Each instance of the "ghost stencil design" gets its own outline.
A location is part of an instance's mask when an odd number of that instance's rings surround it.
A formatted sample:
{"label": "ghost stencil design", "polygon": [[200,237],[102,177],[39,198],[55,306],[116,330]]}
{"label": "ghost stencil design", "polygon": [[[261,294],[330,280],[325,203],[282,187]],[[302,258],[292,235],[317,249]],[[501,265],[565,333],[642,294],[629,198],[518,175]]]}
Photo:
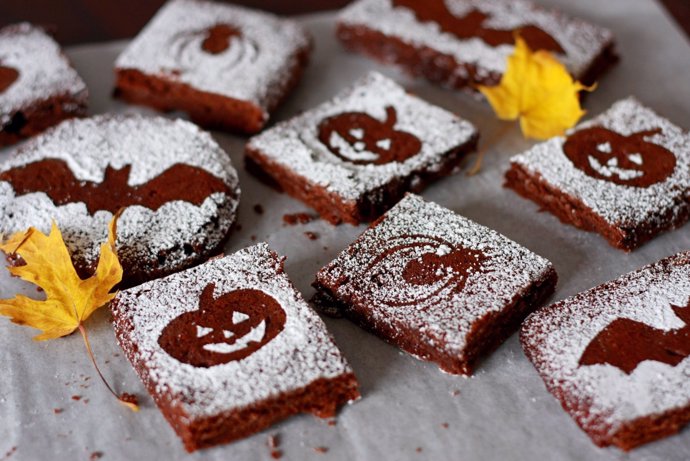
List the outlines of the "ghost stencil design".
{"label": "ghost stencil design", "polygon": [[209,284],[204,289],[200,297],[198,310],[184,313],[172,320],[163,330],[158,341],[159,345],[170,355],[181,362],[197,367],[210,367],[244,359],[266,345],[283,330],[286,320],[285,312],[274,298],[259,290],[251,289],[234,290],[214,298],[214,284]]}
{"label": "ghost stencil design", "polygon": [[397,113],[394,107],[388,105],[386,109],[386,119],[381,121],[368,114],[359,112],[347,112],[332,116],[322,121],[318,127],[318,138],[333,154],[348,162],[361,165],[370,164],[380,165],[392,162],[402,162],[419,153],[423,144],[417,137],[407,132],[396,130]]}
{"label": "ghost stencil design", "polygon": [[527,25],[514,29],[498,29],[487,26],[486,22],[490,19],[489,15],[475,8],[462,17],[455,16],[447,7],[445,0],[393,0],[393,7],[404,7],[412,11],[417,19],[422,22],[435,22],[442,31],[451,34],[462,40],[477,38],[494,47],[505,44],[514,44],[516,34],[523,38],[531,50],[544,50],[566,54],[559,43],[548,33],[534,25]]}
{"label": "ghost stencil design", "polygon": [[366,279],[383,286],[389,283],[395,284],[395,290],[390,290],[383,302],[391,306],[413,305],[429,300],[447,289],[457,293],[463,290],[469,276],[478,272],[484,272],[484,264],[489,258],[480,251],[458,246],[441,238],[422,235],[407,235],[389,239],[382,251],[370,264],[364,272]]}
{"label": "ghost stencil design", "polygon": [[19,72],[13,68],[0,65],[0,94],[7,90],[19,77]]}
{"label": "ghost stencil design", "polygon": [[579,361],[579,365],[608,364],[618,368],[627,374],[632,373],[642,361],[650,360],[665,363],[671,366],[675,366],[690,355],[690,303],[687,307],[671,306],[676,314],[686,325],[682,328],[668,331],[658,329],[637,321],[625,318],[616,319],[600,332],[588,345]]}
{"label": "ghost stencil design", "polygon": [[575,167],[591,177],[621,185],[635,187],[646,187],[664,181],[673,174],[676,163],[676,157],[670,150],[644,139],[660,133],[662,129],[656,129],[644,131],[625,136],[603,127],[590,127],[575,132],[569,136],[563,146],[564,153],[571,160]]}

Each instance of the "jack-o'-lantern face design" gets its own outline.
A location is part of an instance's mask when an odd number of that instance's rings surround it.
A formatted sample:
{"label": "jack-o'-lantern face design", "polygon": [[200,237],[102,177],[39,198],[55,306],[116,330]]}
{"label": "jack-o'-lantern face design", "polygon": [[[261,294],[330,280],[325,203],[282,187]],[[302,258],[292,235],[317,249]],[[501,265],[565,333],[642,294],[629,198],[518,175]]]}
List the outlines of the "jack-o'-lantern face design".
{"label": "jack-o'-lantern face design", "polygon": [[205,287],[200,297],[198,310],[184,313],[172,320],[163,330],[158,341],[159,345],[170,355],[181,362],[197,367],[210,367],[244,359],[261,348],[274,338],[283,330],[286,320],[285,312],[274,298],[261,291],[253,289],[240,289],[222,295],[217,298],[213,296],[214,284],[210,284]]}
{"label": "jack-o'-lantern face design", "polygon": [[441,238],[422,235],[406,235],[389,239],[382,251],[370,264],[364,273],[367,280],[381,287],[391,285],[395,289],[386,290],[386,297],[381,301],[390,306],[402,306],[418,304],[427,301],[447,290],[450,294],[463,291],[468,278],[474,273],[485,271],[485,262],[489,259],[482,251],[457,246]]}
{"label": "jack-o'-lantern face design", "polygon": [[240,37],[241,35],[240,31],[236,28],[230,25],[224,24],[217,24],[206,31],[206,34],[201,46],[204,51],[211,54],[219,54],[226,50],[230,45],[231,40],[235,37]]}
{"label": "jack-o'-lantern face design", "polygon": [[569,136],[563,146],[564,153],[572,161],[575,166],[589,176],[597,179],[609,181],[620,185],[636,187],[648,187],[656,183],[662,182],[672,175],[676,164],[676,156],[665,148],[644,139],[660,133],[660,129],[644,131],[625,136],[602,127],[592,127],[577,131]]}
{"label": "jack-o'-lantern face design", "polygon": [[17,80],[19,76],[19,72],[13,68],[0,65],[0,94],[4,92]]}
{"label": "jack-o'-lantern face design", "polygon": [[357,112],[348,112],[332,116],[323,120],[318,126],[318,138],[333,154],[348,162],[360,165],[372,164],[379,165],[394,162],[402,162],[418,153],[422,146],[421,141],[415,136],[407,132],[396,130],[397,114],[395,108],[388,106],[386,110],[386,119],[381,121],[365,113]]}

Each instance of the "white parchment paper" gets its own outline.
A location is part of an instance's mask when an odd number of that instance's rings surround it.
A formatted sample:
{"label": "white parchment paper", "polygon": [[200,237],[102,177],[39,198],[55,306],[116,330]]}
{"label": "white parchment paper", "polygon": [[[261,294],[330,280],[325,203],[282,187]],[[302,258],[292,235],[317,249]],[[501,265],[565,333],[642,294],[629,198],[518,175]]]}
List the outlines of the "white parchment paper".
{"label": "white parchment paper", "polygon": [[[413,359],[345,320],[325,319],[360,380],[363,399],[341,411],[334,426],[308,415],[294,417],[246,440],[188,455],[146,392],[117,346],[105,308],[88,322],[95,353],[115,389],[139,394],[143,408],[137,415],[118,405],[97,380],[79,336],[41,343],[30,341],[36,332],[0,319],[0,459],[25,460],[87,460],[97,451],[106,460],[271,460],[268,437],[278,433],[284,460],[594,460],[690,460],[690,430],[626,454],[614,449],[597,449],[548,393],[520,348],[515,334],[482,364],[472,379],[444,375],[434,365]],[[553,261],[561,279],[553,302],[668,255],[690,248],[690,226],[663,235],[630,255],[611,248],[599,237],[562,224],[552,215],[539,212],[536,205],[501,187],[510,156],[533,145],[520,136],[516,125],[497,121],[488,106],[470,97],[413,80],[359,56],[346,54],[333,37],[333,14],[303,16],[302,20],[315,37],[316,53],[301,85],[273,120],[281,120],[321,102],[371,68],[390,75],[421,96],[471,120],[481,129],[481,145],[488,150],[481,173],[472,177],[462,174],[440,181],[422,195],[502,233]],[[686,38],[653,0],[540,0],[615,30],[622,62],[600,82],[599,89],[586,100],[586,109],[594,115],[616,100],[631,94],[684,128],[690,127],[690,49]],[[244,139],[217,133],[216,138],[230,154],[240,173],[242,200],[239,221],[243,228],[232,236],[226,250],[231,253],[252,243],[252,234],[288,257],[286,271],[308,299],[314,273],[364,230],[346,225],[333,227],[321,221],[291,227],[282,225],[282,214],[307,210],[305,206],[258,183],[241,168]],[[149,112],[111,99],[112,63],[125,44],[121,42],[77,47],[67,50],[91,91],[91,112],[124,111]],[[0,271],[0,297],[37,292]],[[304,231],[319,233],[319,240],[306,239]],[[259,203],[265,210],[261,216],[252,210]],[[7,149],[0,154],[1,161],[9,154]],[[328,448],[324,454],[314,447]]]}

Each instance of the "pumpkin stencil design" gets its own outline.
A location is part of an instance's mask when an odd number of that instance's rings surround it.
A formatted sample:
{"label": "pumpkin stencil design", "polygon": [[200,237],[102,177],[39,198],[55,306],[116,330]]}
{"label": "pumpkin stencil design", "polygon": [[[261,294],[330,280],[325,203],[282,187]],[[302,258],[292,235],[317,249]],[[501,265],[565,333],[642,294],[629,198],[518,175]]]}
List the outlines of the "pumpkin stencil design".
{"label": "pumpkin stencil design", "polygon": [[489,258],[480,251],[458,246],[441,238],[422,235],[405,235],[387,240],[386,248],[372,261],[364,272],[366,279],[385,287],[392,279],[396,290],[388,290],[384,303],[391,306],[402,306],[418,304],[437,296],[447,289],[455,293],[463,291],[469,275],[484,271],[484,264]]}
{"label": "pumpkin stencil design", "polygon": [[676,164],[676,157],[670,150],[644,139],[661,133],[661,129],[647,130],[625,136],[603,127],[596,126],[573,132],[567,139],[563,146],[564,153],[572,162],[576,168],[593,178],[612,182],[620,185],[636,187],[647,187],[665,180],[672,175]]}
{"label": "pumpkin stencil design", "polygon": [[274,298],[259,290],[251,289],[235,290],[215,298],[213,294],[216,285],[210,283],[204,289],[199,300],[199,309],[181,314],[170,322],[163,330],[158,341],[163,350],[176,359],[193,366],[206,368],[244,359],[258,350],[274,338],[283,330],[286,320],[285,312]]}
{"label": "pumpkin stencil design", "polygon": [[4,92],[17,80],[19,76],[19,72],[13,68],[0,65],[0,94]]}
{"label": "pumpkin stencil design", "polygon": [[422,22],[435,22],[441,30],[463,40],[474,38],[480,39],[490,46],[495,47],[506,44],[511,45],[515,43],[515,34],[523,38],[532,51],[543,50],[565,54],[565,52],[559,43],[548,33],[534,25],[527,25],[514,29],[495,29],[484,25],[491,18],[488,14],[475,8],[462,17],[455,16],[448,8],[444,0],[426,0],[422,2],[418,0],[393,0],[393,7],[403,7],[412,11],[417,19]]}
{"label": "pumpkin stencil design", "polygon": [[331,153],[348,162],[360,165],[372,164],[379,165],[394,162],[403,162],[407,159],[419,153],[423,144],[417,137],[407,132],[396,130],[397,113],[394,107],[386,106],[386,120],[380,121],[368,114],[360,112],[346,112],[326,118],[318,125],[318,139]]}

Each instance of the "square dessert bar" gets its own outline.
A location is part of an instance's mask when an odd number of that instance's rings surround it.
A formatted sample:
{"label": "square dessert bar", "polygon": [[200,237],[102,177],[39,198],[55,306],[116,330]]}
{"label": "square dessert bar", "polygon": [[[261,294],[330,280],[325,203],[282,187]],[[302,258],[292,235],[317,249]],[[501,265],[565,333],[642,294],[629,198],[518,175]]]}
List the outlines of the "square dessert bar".
{"label": "square dessert bar", "polygon": [[115,65],[116,78],[115,95],[127,101],[150,106],[164,111],[179,110],[187,112],[193,121],[205,127],[250,133],[261,131],[270,114],[296,85],[308,60],[311,47],[311,39],[305,30],[294,21],[281,19],[273,15],[240,7],[200,0],[170,0],[117,59]]}
{"label": "square dessert bar", "polygon": [[309,412],[321,417],[332,417],[340,405],[359,398],[358,384],[350,367],[337,348],[318,315],[308,306],[283,271],[284,260],[262,243],[222,258],[211,260],[200,266],[120,292],[111,304],[117,338],[127,356],[165,417],[190,451],[245,437],[293,414]]}
{"label": "square dessert bar", "polygon": [[0,28],[0,147],[12,144],[43,131],[65,119],[86,114],[88,93],[86,85],[63,53],[59,45],[41,28],[25,22]]}
{"label": "square dessert bar", "polygon": [[690,215],[690,135],[630,97],[614,104],[608,111],[568,132],[566,137],[556,137],[537,145],[525,153],[512,158],[505,185],[554,214],[562,221],[583,229],[600,233],[612,246],[629,252],[660,233],[684,224]]}
{"label": "square dessert bar", "polygon": [[349,50],[361,52],[381,62],[398,65],[413,75],[418,75],[452,88],[474,88],[477,84],[488,85],[497,84],[505,70],[507,57],[513,53],[515,36],[519,34],[532,50],[543,50],[553,53],[568,69],[575,78],[587,84],[593,83],[611,65],[617,61],[612,33],[605,29],[568,17],[557,11],[544,9],[524,0],[360,0],[343,10],[338,19],[337,36]]}
{"label": "square dessert bar", "polygon": [[626,450],[677,432],[690,421],[690,358],[690,252],[683,252],[537,311],[526,320],[521,330],[520,339],[526,354],[542,377],[548,390],[560,401],[561,405],[598,446],[614,445]]}
{"label": "square dessert bar", "polygon": [[447,373],[471,375],[479,356],[488,354],[518,328],[524,318],[553,293],[558,277],[550,262],[492,230],[473,222],[421,197],[409,194],[376,222],[334,260],[318,272],[314,286],[317,290],[315,301],[323,307],[336,308],[340,313],[394,345],[419,358],[435,362]]}
{"label": "square dessert bar", "polygon": [[246,148],[247,169],[270,179],[286,192],[311,206],[325,219],[335,224],[342,222],[354,224],[375,219],[401,199],[406,191],[419,191],[436,179],[453,173],[466,155],[476,149],[479,134],[472,124],[445,110],[409,94],[395,82],[373,71],[332,99],[251,139]]}

